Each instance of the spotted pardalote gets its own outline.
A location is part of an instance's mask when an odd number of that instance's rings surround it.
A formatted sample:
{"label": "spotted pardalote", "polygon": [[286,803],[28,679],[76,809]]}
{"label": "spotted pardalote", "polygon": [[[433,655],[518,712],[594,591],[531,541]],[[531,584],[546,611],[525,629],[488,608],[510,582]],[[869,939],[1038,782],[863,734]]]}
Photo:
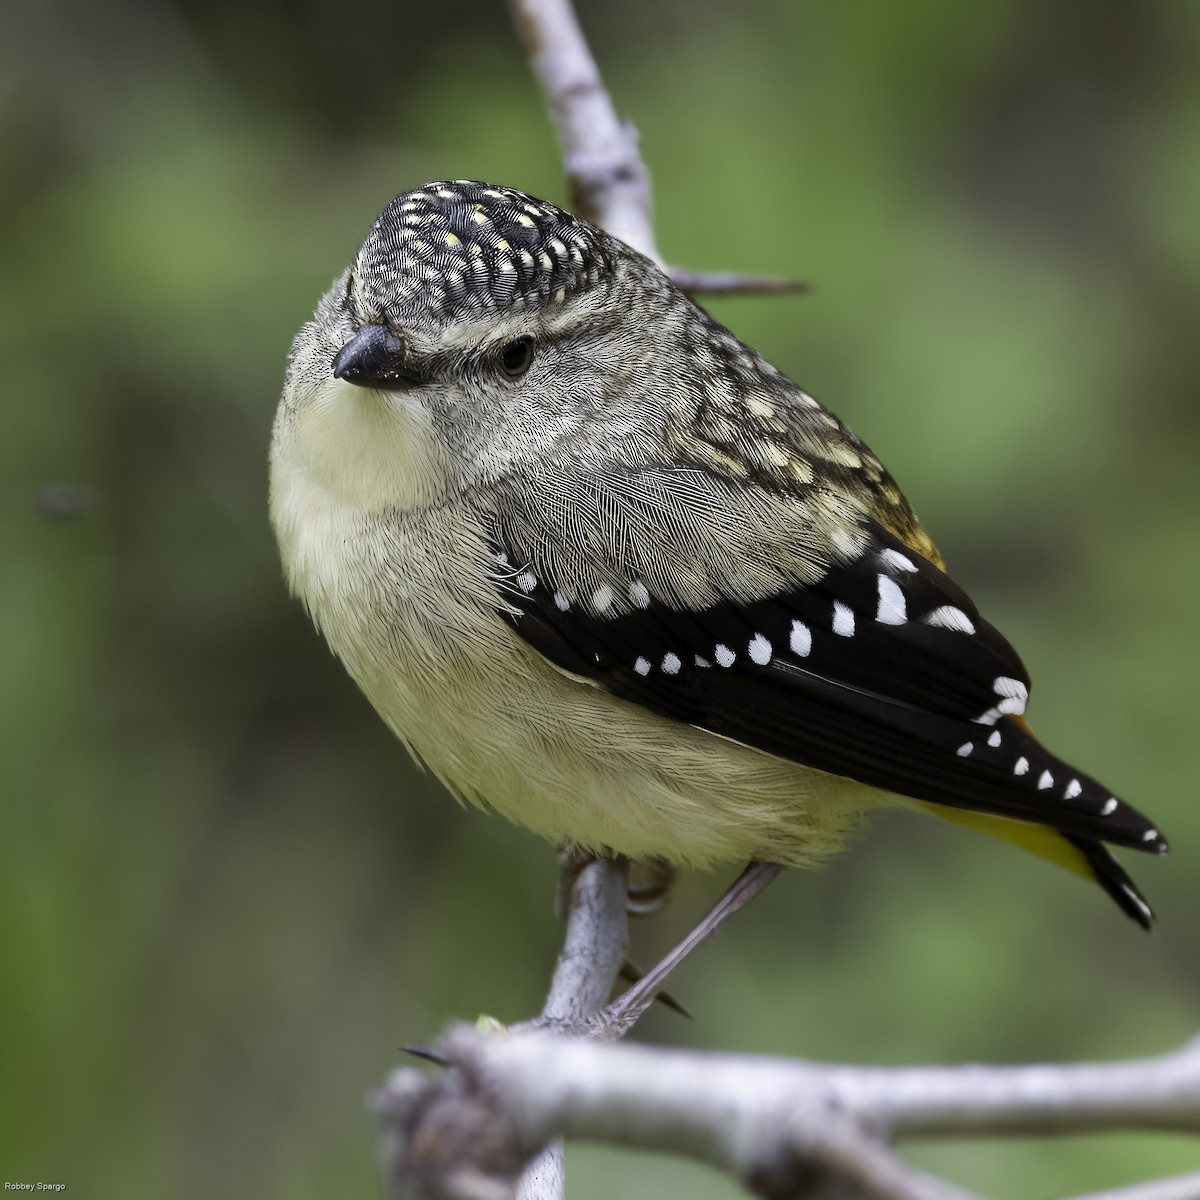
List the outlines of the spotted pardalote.
{"label": "spotted pardalote", "polygon": [[1138,811],[1040,745],[1024,720],[1030,680],[1018,656],[952,579],[900,490],[869,448],[837,418],[693,303],[646,257],[570,213],[509,188],[460,180],[432,183],[394,198],[294,342],[270,448],[271,512],[289,585],[385,721],[458,798],[492,809],[554,841],[695,867],[753,859],[804,866],[835,850],[865,810],[907,802],[994,834],[1097,880],[1129,915],[1148,927],[1151,910],[1103,843],[1161,853],[1166,841]]}

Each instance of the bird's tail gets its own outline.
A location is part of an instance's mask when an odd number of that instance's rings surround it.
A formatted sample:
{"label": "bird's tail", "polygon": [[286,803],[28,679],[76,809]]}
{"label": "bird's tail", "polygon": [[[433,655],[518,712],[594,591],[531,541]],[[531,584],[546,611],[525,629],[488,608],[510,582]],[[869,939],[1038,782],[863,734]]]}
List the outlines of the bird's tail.
{"label": "bird's tail", "polygon": [[1100,885],[1126,914],[1148,931],[1153,927],[1154,913],[1132,880],[1106,847],[1099,841],[1062,834],[1053,828],[1019,820],[922,801],[923,806],[940,817],[974,830],[999,838]]}

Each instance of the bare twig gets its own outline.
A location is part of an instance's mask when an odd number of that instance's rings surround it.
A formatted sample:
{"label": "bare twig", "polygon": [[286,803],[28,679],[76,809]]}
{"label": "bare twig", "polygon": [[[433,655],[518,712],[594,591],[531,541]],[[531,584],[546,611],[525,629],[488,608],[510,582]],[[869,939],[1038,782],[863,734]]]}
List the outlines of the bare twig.
{"label": "bare twig", "polygon": [[819,1107],[851,1117],[865,1128],[896,1136],[1068,1132],[1132,1129],[1200,1133],[1200,1045],[1194,1042],[1161,1057],[1109,1063],[876,1068],[552,1038],[533,1033],[486,1040],[469,1030],[456,1030],[441,1047],[454,1062],[471,1062],[522,1128],[539,1137],[548,1129],[617,1137],[626,1124],[643,1128],[643,1137],[681,1123],[697,1138],[757,1136],[787,1114]]}
{"label": "bare twig", "polygon": [[[574,210],[663,265],[653,232],[649,174],[638,148],[637,132],[629,122],[619,119],[569,0],[507,0],[513,19],[528,53],[535,75],[547,98],[560,141]],[[690,294],[722,295],[795,293],[810,290],[806,282],[755,276],[734,272],[696,272],[682,267],[663,267],[678,287]]]}
{"label": "bare twig", "polygon": [[[626,906],[628,874],[625,860],[598,859],[582,863],[570,852],[560,853],[560,873],[567,886],[567,929],[541,1019],[548,1023],[576,1027],[605,1004],[624,961],[627,938]],[[556,1140],[536,1157],[523,1174],[516,1193],[521,1200],[558,1200],[565,1192],[562,1142]]]}
{"label": "bare twig", "polygon": [[680,267],[672,266],[667,268],[667,273],[675,284],[683,291],[693,295],[737,295],[756,294],[771,295],[804,293],[810,291],[810,285],[804,281],[748,275],[732,272],[696,272]]}
{"label": "bare twig", "polygon": [[1136,1184],[1125,1187],[1090,1193],[1070,1198],[1070,1200],[1200,1200],[1200,1172],[1189,1173]]}
{"label": "bare twig", "polygon": [[507,0],[514,22],[529,54],[533,70],[549,102],[552,118],[560,136],[564,165],[572,188],[572,204],[576,211],[661,264],[651,224],[651,203],[648,173],[637,147],[636,130],[618,117],[569,0]]}
{"label": "bare twig", "polygon": [[572,878],[564,942],[557,961],[549,993],[542,1012],[543,1021],[575,1025],[604,1005],[625,959],[627,936],[626,908],[628,865],[623,859],[588,859],[582,863],[560,857],[560,870]]}
{"label": "bare twig", "polygon": [[[411,1103],[403,1122],[408,1132],[409,1169],[421,1179],[439,1178],[429,1164],[446,1169],[435,1195],[460,1196],[462,1180],[500,1182],[536,1146],[567,1136],[686,1155],[726,1170],[764,1197],[798,1195],[823,1180],[838,1181],[843,1195],[899,1200],[966,1200],[966,1194],[912,1169],[886,1147],[887,1137],[1128,1129],[1200,1132],[1200,1040],[1162,1057],[1122,1062],[1055,1065],[867,1068],[606,1043],[534,1032],[487,1035],[466,1026],[450,1030],[440,1047],[456,1070]],[[1200,1176],[1192,1174],[1078,1200],[1199,1200]],[[381,1095],[383,1111],[400,1112],[413,1072],[398,1072]]]}

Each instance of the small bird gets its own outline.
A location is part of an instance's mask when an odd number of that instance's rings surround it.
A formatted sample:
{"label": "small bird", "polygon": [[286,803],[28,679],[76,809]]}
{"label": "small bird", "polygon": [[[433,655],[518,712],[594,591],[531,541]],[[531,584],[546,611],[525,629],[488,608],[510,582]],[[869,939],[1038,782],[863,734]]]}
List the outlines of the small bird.
{"label": "small bird", "polygon": [[1152,909],[1103,843],[1161,853],[1167,842],[1140,812],[1040,745],[1024,719],[1030,680],[1016,653],[947,574],[940,555],[890,474],[852,430],[684,295],[652,261],[590,223],[509,187],[461,180],[432,183],[394,198],[293,343],[270,451],[270,508],[288,584],[385,722],[460,800],[493,810],[557,843],[693,868],[745,861],[806,867],[837,849],[867,810],[906,803],[997,836],[1098,882],[1130,917],[1149,929]]}

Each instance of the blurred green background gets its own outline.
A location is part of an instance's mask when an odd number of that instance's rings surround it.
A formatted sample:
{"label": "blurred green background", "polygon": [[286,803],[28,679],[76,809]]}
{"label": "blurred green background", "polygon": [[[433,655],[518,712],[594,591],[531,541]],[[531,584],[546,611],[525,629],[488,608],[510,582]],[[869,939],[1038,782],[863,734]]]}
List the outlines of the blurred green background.
{"label": "blurred green background", "polygon": [[[479,176],[566,202],[555,137],[499,0],[456,4],[17,0],[0,47],[0,336],[5,374],[0,452],[0,1176],[65,1183],[71,1197],[373,1196],[373,1129],[361,1102],[410,1042],[430,1042],[449,1017],[518,1019],[537,1010],[557,945],[551,848],[497,819],[461,811],[415,770],[285,595],[265,514],[265,448],[289,339],[392,194],[436,177]],[[858,429],[900,479],[960,579],[1021,650],[1038,684],[1032,713],[1041,737],[1152,813],[1175,843],[1172,857],[1130,864],[1160,913],[1161,930],[1146,938],[1095,889],[1002,846],[906,813],[882,817],[827,871],[788,875],[680,975],[675,989],[697,1020],[652,1014],[639,1036],[660,1041],[863,1062],[1104,1058],[1165,1052],[1200,1026],[1198,655],[1197,396],[1200,392],[1200,7],[1196,3],[1008,0],[823,3],[617,0],[584,6],[584,19],[619,108],[636,122],[653,176],[661,247],[673,263],[804,277],[810,297],[726,300],[713,311]],[[1129,1137],[915,1145],[912,1158],[992,1197],[1044,1197],[1200,1166],[1200,1150],[1183,1138]],[[585,1148],[570,1151],[572,1197],[736,1196],[727,1180],[670,1161]],[[648,961],[695,919],[725,881],[686,878],[665,914],[635,928],[637,958]]]}

